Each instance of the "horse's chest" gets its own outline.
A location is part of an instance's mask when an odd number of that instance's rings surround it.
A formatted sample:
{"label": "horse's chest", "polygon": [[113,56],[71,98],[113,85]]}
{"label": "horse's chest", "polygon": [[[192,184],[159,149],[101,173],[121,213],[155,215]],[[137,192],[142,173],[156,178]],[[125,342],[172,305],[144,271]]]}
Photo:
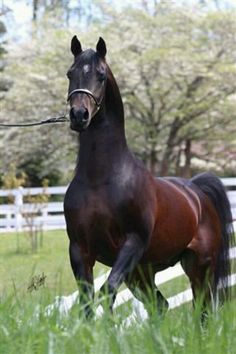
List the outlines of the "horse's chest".
{"label": "horse's chest", "polygon": [[114,216],[109,209],[104,206],[101,208],[92,206],[94,208],[86,208],[81,214],[82,217],[79,225],[78,236],[82,235],[86,243],[89,253],[94,254],[96,259],[101,262],[109,266],[112,266],[118,254],[118,253],[124,242],[125,238],[121,228]]}
{"label": "horse's chest", "polygon": [[98,260],[108,265],[112,264],[117,256],[118,252],[124,241],[124,237],[119,219],[114,207],[109,200],[106,193],[102,190],[94,192],[82,190],[79,194],[77,190],[77,199],[73,194],[73,203],[68,203],[68,199],[65,203],[65,212],[68,229],[70,229],[69,236],[74,238],[86,245],[88,251],[95,254]]}

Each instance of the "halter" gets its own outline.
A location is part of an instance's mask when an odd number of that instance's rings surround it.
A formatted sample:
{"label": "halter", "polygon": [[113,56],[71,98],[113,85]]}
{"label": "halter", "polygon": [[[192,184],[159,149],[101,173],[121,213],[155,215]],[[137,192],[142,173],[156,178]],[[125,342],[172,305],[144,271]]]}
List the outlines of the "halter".
{"label": "halter", "polygon": [[71,98],[71,96],[75,93],[84,93],[91,97],[94,101],[96,106],[97,106],[97,112],[100,108],[101,104],[90,90],[86,89],[76,89],[69,92],[67,99],[67,103]]}

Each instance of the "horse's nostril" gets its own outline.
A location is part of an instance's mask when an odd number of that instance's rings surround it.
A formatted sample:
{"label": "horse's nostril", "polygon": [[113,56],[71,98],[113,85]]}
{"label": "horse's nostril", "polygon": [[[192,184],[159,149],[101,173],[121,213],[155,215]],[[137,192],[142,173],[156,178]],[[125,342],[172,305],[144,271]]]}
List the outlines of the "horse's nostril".
{"label": "horse's nostril", "polygon": [[83,121],[87,121],[89,117],[89,113],[87,109],[85,107],[83,115]]}
{"label": "horse's nostril", "polygon": [[70,113],[68,114],[70,114],[70,118],[71,120],[75,120],[76,118],[76,116],[74,108],[73,107],[70,109]]}

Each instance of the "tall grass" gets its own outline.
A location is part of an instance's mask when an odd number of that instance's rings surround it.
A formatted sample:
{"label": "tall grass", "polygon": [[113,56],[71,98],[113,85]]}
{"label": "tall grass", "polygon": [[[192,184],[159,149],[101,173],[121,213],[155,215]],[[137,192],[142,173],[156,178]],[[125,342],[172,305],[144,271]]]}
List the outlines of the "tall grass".
{"label": "tall grass", "polygon": [[[235,353],[236,343],[236,300],[232,301],[209,316],[207,328],[201,328],[199,320],[199,305],[194,311],[190,303],[168,312],[163,320],[155,313],[147,321],[142,321],[137,313],[136,320],[128,324],[126,320],[133,310],[130,302],[116,309],[112,317],[107,312],[100,318],[88,321],[84,319],[83,312],[78,303],[73,307],[67,316],[63,315],[55,308],[49,316],[45,310],[49,304],[53,302],[57,295],[65,295],[76,289],[68,258],[68,242],[64,232],[50,232],[45,235],[43,248],[37,253],[33,254],[28,251],[27,240],[21,239],[21,250],[16,250],[15,235],[1,235],[0,242],[0,354],[55,354],[91,353],[102,354],[118,353],[133,354],[157,353],[216,354]],[[179,278],[162,286],[162,290],[165,296],[173,295],[182,290],[189,285],[184,278]],[[28,285],[34,276],[43,273],[47,276],[45,282],[32,291],[28,291]],[[95,276],[101,271],[101,265],[95,269]]]}
{"label": "tall grass", "polygon": [[44,288],[35,294],[31,294],[31,298],[18,297],[17,293],[9,297],[3,298],[0,305],[0,353],[4,354],[61,353],[59,354],[88,353],[100,354],[121,353],[131,354],[138,353],[142,354],[157,353],[169,354],[178,353],[196,353],[213,354],[235,353],[236,343],[236,301],[227,304],[209,317],[207,328],[202,329],[200,325],[198,308],[190,310],[189,306],[185,305],[178,309],[169,311],[162,321],[157,315],[143,322],[137,315],[137,319],[128,326],[124,321],[131,314],[131,309],[128,303],[112,315],[107,313],[101,318],[88,321],[84,319],[82,311],[79,305],[75,305],[67,316],[63,316],[55,309],[49,316],[44,313],[51,296]]}

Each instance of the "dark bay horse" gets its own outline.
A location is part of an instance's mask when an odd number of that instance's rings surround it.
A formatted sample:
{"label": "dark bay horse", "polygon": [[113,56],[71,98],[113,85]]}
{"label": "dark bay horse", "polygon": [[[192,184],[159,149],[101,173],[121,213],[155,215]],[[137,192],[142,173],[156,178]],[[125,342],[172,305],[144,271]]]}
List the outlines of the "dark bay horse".
{"label": "dark bay horse", "polygon": [[80,133],[80,147],[75,175],[66,193],[64,204],[64,209],[70,243],[69,250],[71,265],[80,290],[80,301],[83,305],[87,316],[91,314],[91,302],[94,296],[93,285],[93,268],[96,260],[113,268],[101,291],[107,293],[112,308],[118,287],[124,282],[137,298],[144,302],[150,290],[155,297],[158,309],[163,310],[168,306],[167,301],[156,287],[154,280],[155,273],[175,264],[180,261],[183,268],[189,278],[195,300],[199,293],[203,300],[203,313],[210,299],[216,299],[217,289],[221,286],[225,298],[229,296],[227,276],[230,270],[229,248],[233,238],[232,218],[228,199],[220,179],[209,173],[200,174],[189,180],[178,178],[155,178],[130,151],[126,143],[123,105],[118,86],[105,58],[106,54],[106,45],[103,39],[99,39],[95,51],[91,49],[83,51],[79,41],[75,35],[71,42],[71,50],[74,56],[74,61],[67,74],[69,79],[70,128]]}

